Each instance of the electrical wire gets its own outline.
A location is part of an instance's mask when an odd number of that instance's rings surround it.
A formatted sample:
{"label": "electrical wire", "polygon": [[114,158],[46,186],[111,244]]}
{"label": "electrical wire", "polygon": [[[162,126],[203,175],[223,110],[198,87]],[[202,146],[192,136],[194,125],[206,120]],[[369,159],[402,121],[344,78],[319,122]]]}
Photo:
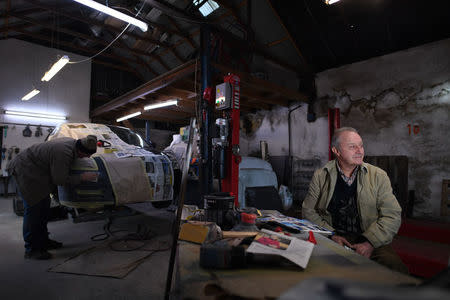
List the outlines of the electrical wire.
{"label": "electrical wire", "polygon": [[[131,24],[129,23],[119,34],[116,38],[115,38],[104,48],[99,52],[90,57],[87,58],[80,61],[77,61],[73,62],[69,61],[68,64],[73,64],[82,63],[84,62],[92,59],[99,55],[105,51],[116,41],[117,41],[129,27]],[[135,17],[137,17],[140,13],[144,7],[146,2],[144,0],[143,3],[141,7],[137,13],[136,13]]]}
{"label": "electrical wire", "polygon": [[199,97],[197,94],[197,79],[198,61],[198,55],[195,62],[194,83],[194,92],[196,96],[197,101],[195,101],[195,108],[196,116],[197,120],[200,120],[200,115],[201,115],[199,103],[200,103],[201,99],[202,96],[200,94],[200,100]]}
{"label": "electrical wire", "polygon": [[[150,255],[156,252],[170,250],[170,246],[168,242],[159,242],[159,246],[151,249],[145,248],[148,244],[156,235],[152,231],[141,224],[138,224],[136,232],[131,232],[127,230],[122,229],[113,231],[111,229],[112,224],[112,220],[109,218],[107,223],[103,227],[104,233],[98,234],[91,237],[91,241],[103,241],[111,237],[115,239],[108,243],[108,247],[113,251],[120,252],[129,252],[139,250],[152,252]],[[120,232],[128,232],[128,234],[121,236],[116,235]]]}

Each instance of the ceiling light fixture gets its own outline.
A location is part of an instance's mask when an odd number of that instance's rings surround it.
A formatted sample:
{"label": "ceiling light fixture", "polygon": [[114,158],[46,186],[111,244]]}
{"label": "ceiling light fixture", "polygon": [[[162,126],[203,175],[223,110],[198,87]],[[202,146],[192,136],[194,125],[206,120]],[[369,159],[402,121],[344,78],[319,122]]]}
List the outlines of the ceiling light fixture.
{"label": "ceiling light fixture", "polygon": [[23,97],[22,96],[21,100],[25,101],[29,100],[36,95],[40,93],[40,91],[36,89],[34,89],[31,91]]}
{"label": "ceiling light fixture", "polygon": [[341,0],[325,0],[325,2],[327,5],[331,5],[340,1]]}
{"label": "ceiling light fixture", "polygon": [[101,4],[95,1],[89,0],[74,0],[74,1],[87,6],[114,17],[136,26],[140,28],[143,32],[147,32],[148,26],[146,23],[135,18],[120,12],[109,7]]}
{"label": "ceiling light fixture", "polygon": [[139,110],[139,112],[133,113],[122,117],[117,119],[116,122],[120,122],[131,118],[142,114],[141,113]]}
{"label": "ceiling light fixture", "polygon": [[60,71],[69,61],[69,57],[66,55],[65,55],[59,59],[44,75],[41,79],[41,81],[50,81],[50,79]]}
{"label": "ceiling light fixture", "polygon": [[149,110],[164,107],[173,105],[177,105],[178,101],[179,100],[172,100],[168,101],[160,103],[149,105],[144,107],[144,110]]}
{"label": "ceiling light fixture", "polygon": [[66,120],[67,118],[66,116],[54,115],[38,113],[27,112],[17,111],[6,110],[5,109],[4,114],[11,115],[23,116],[30,117],[47,119],[51,119]]}

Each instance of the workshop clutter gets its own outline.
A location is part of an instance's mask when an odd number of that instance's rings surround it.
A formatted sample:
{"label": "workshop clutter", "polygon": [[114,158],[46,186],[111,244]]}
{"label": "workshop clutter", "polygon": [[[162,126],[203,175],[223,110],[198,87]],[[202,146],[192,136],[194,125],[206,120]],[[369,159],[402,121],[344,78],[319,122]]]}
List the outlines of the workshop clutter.
{"label": "workshop clutter", "polygon": [[282,257],[305,269],[316,243],[314,233],[319,233],[325,235],[331,235],[330,231],[308,221],[285,216],[277,211],[273,210],[265,210],[261,211],[253,207],[239,208],[234,207],[234,197],[228,193],[218,193],[204,196],[205,204],[205,209],[200,209],[195,206],[189,205],[184,207],[182,214],[184,222],[180,227],[179,240],[200,244],[199,263],[201,267],[219,269],[243,268],[250,264],[259,264],[262,257],[277,260]]}
{"label": "workshop clutter", "polygon": [[217,193],[210,195],[204,195],[204,203],[206,218],[207,221],[214,222],[219,226],[225,230],[232,228],[234,221],[234,199],[236,198],[228,193]]}

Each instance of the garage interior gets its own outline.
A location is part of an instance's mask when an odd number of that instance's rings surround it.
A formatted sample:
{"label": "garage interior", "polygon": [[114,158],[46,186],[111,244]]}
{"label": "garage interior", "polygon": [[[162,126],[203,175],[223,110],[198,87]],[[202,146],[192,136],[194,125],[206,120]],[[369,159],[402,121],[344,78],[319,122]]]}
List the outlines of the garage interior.
{"label": "garage interior", "polygon": [[[352,288],[374,292],[377,298],[399,299],[404,291],[413,298],[450,296],[450,138],[450,2],[443,0],[426,1],[412,0],[342,0],[338,1],[312,0],[283,1],[267,0],[99,0],[93,1],[144,22],[145,30],[73,0],[0,0],[0,126],[2,154],[0,192],[1,278],[3,299],[27,299],[36,296],[49,299],[290,299],[296,297],[356,299],[344,291]],[[218,271],[201,268],[197,254],[201,246],[187,241],[172,242],[179,236],[182,204],[205,209],[204,197],[218,191],[232,191],[239,200],[235,205],[277,210],[289,217],[302,219],[302,206],[315,170],[332,160],[331,135],[340,127],[356,127],[364,142],[365,161],[386,171],[402,211],[402,224],[391,245],[409,269],[409,276],[380,269],[329,245],[341,256],[324,267],[315,255],[329,255],[313,252],[308,267],[300,269],[282,262],[258,267],[261,274],[252,278],[246,270]],[[83,214],[56,204],[52,207],[53,219],[48,225],[51,236],[65,244],[51,260],[35,261],[23,259],[22,219],[15,184],[6,170],[7,163],[31,145],[45,141],[61,122],[83,124],[92,123],[124,128],[132,135],[139,134],[145,149],[169,157],[173,164],[173,196],[170,203],[127,206]],[[118,252],[110,245],[115,233],[142,233],[147,244],[121,256],[128,266],[120,265]],[[228,161],[234,177],[217,179],[222,148],[233,158]],[[218,92],[225,81],[233,92],[228,109],[220,106]],[[64,55],[70,60],[49,82],[40,79]],[[224,147],[218,120],[229,120],[228,141],[239,148]],[[81,272],[90,265],[104,265],[104,274]],[[349,261],[368,267],[364,272],[356,266],[343,269]],[[101,247],[103,257],[91,257],[87,254]],[[46,114],[40,117],[9,114],[10,112]],[[38,93],[25,101],[23,96],[36,89]],[[340,290],[326,289],[321,284],[337,286]],[[177,104],[147,109],[171,101]],[[241,174],[248,174],[248,183],[241,182]],[[75,271],[60,271],[63,266],[72,267]],[[257,160],[261,170],[249,164]],[[319,245],[329,241],[318,236]],[[281,267],[289,272],[275,272]]]}

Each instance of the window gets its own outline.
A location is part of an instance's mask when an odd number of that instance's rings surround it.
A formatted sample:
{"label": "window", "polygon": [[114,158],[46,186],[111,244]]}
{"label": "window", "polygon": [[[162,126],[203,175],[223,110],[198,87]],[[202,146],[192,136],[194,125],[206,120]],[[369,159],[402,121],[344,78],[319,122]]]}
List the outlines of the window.
{"label": "window", "polygon": [[205,17],[212,13],[214,11],[219,8],[219,6],[215,1],[211,0],[207,0],[206,2],[201,0],[193,0],[194,5],[198,6],[199,4],[204,3],[198,8],[202,15]]}

